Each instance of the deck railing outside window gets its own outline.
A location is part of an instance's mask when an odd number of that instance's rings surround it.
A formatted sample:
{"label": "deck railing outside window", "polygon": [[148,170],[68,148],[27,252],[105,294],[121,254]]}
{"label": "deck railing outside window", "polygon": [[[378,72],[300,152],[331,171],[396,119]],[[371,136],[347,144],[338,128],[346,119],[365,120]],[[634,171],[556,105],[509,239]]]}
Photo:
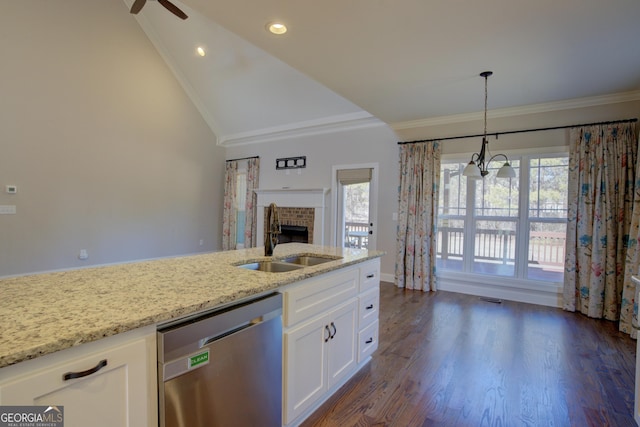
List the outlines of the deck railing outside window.
{"label": "deck railing outside window", "polygon": [[[558,232],[532,231],[529,236],[528,261],[530,272],[535,273],[537,269],[542,274],[561,277],[565,256],[565,234]],[[496,230],[478,229],[475,234],[474,255],[474,261],[495,265],[506,264],[514,265],[515,261],[515,245],[516,237],[514,231],[506,230]],[[447,227],[439,227],[438,232],[438,241],[437,254],[441,267],[458,270],[463,260],[464,232],[463,228]],[[535,279],[537,275],[533,274],[531,278]]]}
{"label": "deck railing outside window", "polygon": [[366,248],[368,244],[369,223],[349,222],[345,222],[346,231],[345,232],[345,240],[346,238],[345,247]]}

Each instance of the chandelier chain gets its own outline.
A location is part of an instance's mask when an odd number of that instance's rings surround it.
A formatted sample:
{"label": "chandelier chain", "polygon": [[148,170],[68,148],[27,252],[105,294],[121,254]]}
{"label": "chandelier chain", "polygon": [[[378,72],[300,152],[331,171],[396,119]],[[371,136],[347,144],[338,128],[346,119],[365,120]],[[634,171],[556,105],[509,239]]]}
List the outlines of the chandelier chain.
{"label": "chandelier chain", "polygon": [[485,89],[484,110],[484,137],[486,140],[487,130],[487,108],[488,102],[487,104],[488,96],[488,89],[487,91],[488,83],[488,75],[485,75]]}

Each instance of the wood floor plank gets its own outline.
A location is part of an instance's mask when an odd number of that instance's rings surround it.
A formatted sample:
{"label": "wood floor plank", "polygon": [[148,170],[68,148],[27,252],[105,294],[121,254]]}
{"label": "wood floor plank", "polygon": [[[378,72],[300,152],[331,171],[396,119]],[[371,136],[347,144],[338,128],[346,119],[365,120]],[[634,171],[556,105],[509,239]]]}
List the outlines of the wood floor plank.
{"label": "wood floor plank", "polygon": [[381,283],[379,346],[371,362],[303,423],[303,427],[340,426],[474,426],[636,426],[633,416],[635,361],[635,341],[625,334],[618,332],[615,322],[591,319],[581,315],[547,307],[504,301],[500,305],[485,301],[477,297],[442,291],[426,293],[399,289],[388,283]]}

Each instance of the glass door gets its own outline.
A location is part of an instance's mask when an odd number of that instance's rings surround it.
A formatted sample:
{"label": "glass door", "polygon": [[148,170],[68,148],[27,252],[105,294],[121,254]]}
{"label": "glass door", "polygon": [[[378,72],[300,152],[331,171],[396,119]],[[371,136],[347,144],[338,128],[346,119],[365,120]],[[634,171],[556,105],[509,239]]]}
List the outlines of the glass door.
{"label": "glass door", "polygon": [[337,169],[336,174],[337,197],[336,204],[337,209],[336,220],[336,237],[337,245],[354,248],[376,249],[375,193],[376,189],[374,168],[346,168],[344,169]]}

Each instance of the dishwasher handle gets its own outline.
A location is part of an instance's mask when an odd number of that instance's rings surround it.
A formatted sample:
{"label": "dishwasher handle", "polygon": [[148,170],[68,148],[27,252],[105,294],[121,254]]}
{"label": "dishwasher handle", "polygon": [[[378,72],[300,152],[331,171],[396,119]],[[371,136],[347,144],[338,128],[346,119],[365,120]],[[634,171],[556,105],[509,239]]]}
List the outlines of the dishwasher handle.
{"label": "dishwasher handle", "polygon": [[163,329],[159,329],[157,334],[158,362],[163,363],[180,358],[198,351],[205,345],[246,328],[262,321],[266,321],[275,317],[282,317],[282,294],[273,293],[268,295],[236,305],[221,308],[192,319],[188,319],[183,323]]}
{"label": "dishwasher handle", "polygon": [[226,332],[211,336],[203,338],[199,340],[199,347],[202,348],[213,342],[228,336],[239,332],[250,327],[260,323],[266,320],[261,316],[250,321],[242,325],[240,325]]}

